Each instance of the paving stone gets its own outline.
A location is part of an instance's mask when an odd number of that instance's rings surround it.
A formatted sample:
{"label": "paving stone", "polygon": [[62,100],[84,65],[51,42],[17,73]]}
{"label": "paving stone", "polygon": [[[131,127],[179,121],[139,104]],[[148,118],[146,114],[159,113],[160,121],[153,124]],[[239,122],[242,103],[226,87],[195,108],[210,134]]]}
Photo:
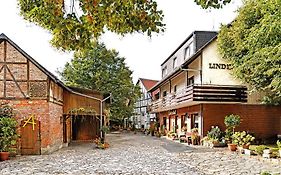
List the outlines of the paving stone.
{"label": "paving stone", "polygon": [[31,156],[20,156],[4,162],[0,162],[0,174],[7,175],[13,174],[26,175],[24,174],[47,175],[55,174],[62,175],[66,174],[105,175],[117,175],[121,174],[130,175],[182,175],[226,174],[258,174],[263,171],[277,172],[281,173],[281,166],[274,164],[269,164],[259,160],[241,156],[235,153],[228,152],[224,149],[211,149],[198,146],[195,147],[173,142],[167,139],[141,135],[143,134],[118,133],[107,135],[107,139],[110,143],[110,148],[105,150],[95,149],[93,143],[76,143],[68,147],[49,155]]}

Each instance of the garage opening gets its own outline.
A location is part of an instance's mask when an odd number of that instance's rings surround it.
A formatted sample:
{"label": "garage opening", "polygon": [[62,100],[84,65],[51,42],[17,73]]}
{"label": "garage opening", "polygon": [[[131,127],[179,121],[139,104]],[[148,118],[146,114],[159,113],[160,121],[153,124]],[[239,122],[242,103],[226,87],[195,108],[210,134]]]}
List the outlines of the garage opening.
{"label": "garage opening", "polygon": [[88,141],[93,140],[97,138],[99,134],[99,120],[95,118],[97,117],[91,116],[86,116],[79,115],[75,116],[72,116],[72,140],[77,141]]}

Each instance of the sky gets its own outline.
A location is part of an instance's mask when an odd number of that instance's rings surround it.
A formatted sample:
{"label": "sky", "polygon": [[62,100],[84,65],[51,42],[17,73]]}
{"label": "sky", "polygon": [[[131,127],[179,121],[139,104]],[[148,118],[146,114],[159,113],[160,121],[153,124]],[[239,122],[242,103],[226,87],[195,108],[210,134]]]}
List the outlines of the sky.
{"label": "sky", "polygon": [[[236,12],[239,6],[241,6],[241,0],[235,0],[222,9],[216,10],[205,10],[196,5],[192,0],[156,0],[160,9],[164,11],[164,22],[166,25],[166,32],[159,34],[154,34],[151,38],[140,33],[130,34],[123,37],[117,35],[113,33],[106,33],[102,36],[101,40],[106,44],[107,48],[117,50],[121,56],[126,58],[126,63],[133,72],[133,79],[135,83],[138,78],[144,78],[157,80],[161,80],[161,64],[186,38],[189,34],[196,30],[214,30],[218,31],[221,24],[226,24],[232,21],[237,14]],[[49,42],[52,37],[49,32],[39,27],[24,20],[19,14],[17,0],[0,0],[0,33],[4,33],[17,44],[26,52],[51,72],[58,76],[57,70],[62,70],[66,62],[71,60],[73,54],[69,53],[64,53],[57,50],[50,45]]]}

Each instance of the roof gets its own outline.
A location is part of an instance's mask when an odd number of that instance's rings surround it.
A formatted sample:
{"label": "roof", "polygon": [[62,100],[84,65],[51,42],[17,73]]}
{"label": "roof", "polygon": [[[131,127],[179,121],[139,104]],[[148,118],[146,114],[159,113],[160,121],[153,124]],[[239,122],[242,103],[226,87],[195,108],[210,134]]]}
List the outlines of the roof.
{"label": "roof", "polygon": [[[15,43],[3,33],[1,34],[0,35],[0,41],[2,41],[4,40],[8,42],[15,48],[25,57],[32,63],[40,70],[46,74],[49,78],[66,90],[72,93],[74,93],[78,95],[83,96],[87,98],[91,98],[91,97],[84,94],[78,93],[80,92],[75,92],[75,91],[68,87],[53,74],[50,72],[40,64],[28,54]],[[92,97],[95,99],[97,98]]]}
{"label": "roof", "polygon": [[209,32],[218,33],[214,31],[193,31],[180,45],[175,49],[177,50],[175,50],[170,54],[168,58],[166,58],[162,64],[161,65],[161,66],[167,62],[181,47],[195,34],[201,32]]}
{"label": "roof", "polygon": [[201,54],[204,49],[205,48],[216,39],[217,39],[217,34],[216,36],[212,38],[212,39],[199,49],[198,50],[195,54],[188,59],[179,67],[172,72],[161,80],[151,88],[147,91],[150,92],[155,91],[159,86],[163,84],[168,80],[172,78],[177,76],[180,73],[184,71],[182,69],[193,61]]}
{"label": "roof", "polygon": [[140,80],[146,89],[147,90],[151,89],[154,85],[158,83],[158,80],[144,79],[146,78],[139,78],[138,83]]}

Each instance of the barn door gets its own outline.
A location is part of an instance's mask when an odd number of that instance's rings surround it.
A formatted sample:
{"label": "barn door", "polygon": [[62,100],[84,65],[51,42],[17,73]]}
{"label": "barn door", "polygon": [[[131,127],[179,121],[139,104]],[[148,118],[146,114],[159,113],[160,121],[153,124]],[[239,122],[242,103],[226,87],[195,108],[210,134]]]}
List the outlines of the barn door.
{"label": "barn door", "polygon": [[32,121],[35,123],[29,122],[27,124],[26,120],[22,121],[21,122],[21,154],[24,155],[37,155],[41,154],[41,144],[40,127],[40,121],[36,120]]}

